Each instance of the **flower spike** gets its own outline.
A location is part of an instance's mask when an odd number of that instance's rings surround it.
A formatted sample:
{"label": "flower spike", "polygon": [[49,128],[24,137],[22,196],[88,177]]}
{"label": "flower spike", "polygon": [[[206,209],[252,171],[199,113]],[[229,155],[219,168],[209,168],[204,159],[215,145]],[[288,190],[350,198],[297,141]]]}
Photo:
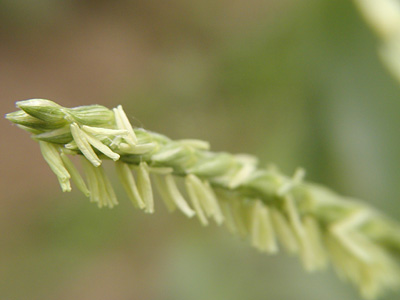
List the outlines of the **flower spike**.
{"label": "flower spike", "polygon": [[[400,282],[400,273],[394,254],[400,254],[400,225],[384,216],[364,203],[338,195],[328,189],[304,180],[305,172],[300,168],[292,178],[284,175],[277,168],[262,168],[255,157],[244,154],[217,153],[210,151],[208,142],[191,139],[174,141],[160,134],[132,126],[121,106],[111,110],[99,105],[82,106],[75,108],[65,108],[49,100],[35,99],[17,102],[19,111],[7,114],[6,118],[31,134],[39,143],[44,158],[59,180],[62,190],[66,192],[71,190],[70,178],[87,197],[101,207],[112,207],[118,204],[114,190],[102,166],[103,160],[112,160],[116,165],[117,175],[133,205],[149,213],[155,212],[151,177],[169,211],[179,210],[188,217],[196,216],[202,225],[207,226],[211,217],[218,225],[225,224],[230,232],[249,239],[252,245],[261,251],[271,254],[278,252],[280,246],[290,253],[299,255],[306,270],[311,271],[323,269],[330,263],[341,278],[348,280],[359,288],[361,294],[367,299],[374,298],[387,289],[399,288]],[[87,185],[67,155],[77,155],[82,157]],[[177,184],[176,177],[183,178],[185,191]]]}

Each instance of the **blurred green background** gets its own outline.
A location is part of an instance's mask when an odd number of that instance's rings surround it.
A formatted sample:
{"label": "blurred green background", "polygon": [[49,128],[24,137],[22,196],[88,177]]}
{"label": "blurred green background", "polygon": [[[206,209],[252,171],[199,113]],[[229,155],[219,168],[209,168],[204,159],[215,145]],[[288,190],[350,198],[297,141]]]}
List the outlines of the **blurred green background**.
{"label": "blurred green background", "polygon": [[[32,98],[48,98],[68,107],[96,103],[112,107],[122,104],[135,125],[165,134],[173,138],[197,138],[210,141],[213,149],[249,153],[259,156],[263,164],[274,163],[289,175],[299,166],[306,168],[308,180],[326,184],[340,193],[363,199],[395,219],[400,219],[400,155],[400,86],[380,63],[376,53],[378,41],[350,0],[300,0],[162,1],[39,0],[35,1],[0,0],[0,104],[2,114],[14,111],[14,101]],[[246,243],[215,225],[203,229],[196,220],[189,220],[178,213],[168,214],[161,201],[156,201],[156,214],[150,216],[134,209],[114,179],[121,204],[113,210],[99,209],[78,192],[63,194],[59,189],[57,180],[41,157],[38,145],[23,132],[2,118],[0,122],[1,137],[0,226],[0,299],[115,299],[194,299],[297,299],[320,300],[359,299],[357,291],[337,278],[332,270],[307,275],[297,259],[284,254],[275,256],[260,254]],[[111,178],[115,178],[112,163],[105,165]],[[398,294],[388,294],[384,299],[398,299]]]}

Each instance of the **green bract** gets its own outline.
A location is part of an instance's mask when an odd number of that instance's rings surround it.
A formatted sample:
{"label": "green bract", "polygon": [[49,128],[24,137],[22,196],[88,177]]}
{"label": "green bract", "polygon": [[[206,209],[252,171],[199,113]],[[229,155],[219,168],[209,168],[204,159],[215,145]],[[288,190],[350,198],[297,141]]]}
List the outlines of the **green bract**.
{"label": "green bract", "polygon": [[16,103],[17,107],[24,111],[28,114],[47,123],[52,124],[58,127],[67,124],[67,122],[64,117],[65,117],[65,113],[63,113],[62,107],[55,103],[51,101],[42,99],[32,99],[30,100],[20,101]]}
{"label": "green bract", "polygon": [[90,105],[88,106],[81,106],[74,108],[66,110],[69,116],[71,116],[73,120],[82,125],[97,126],[101,126],[106,127],[111,126],[114,122],[114,115],[112,111],[103,106],[99,105]]}
{"label": "green bract", "polygon": [[[139,128],[133,128],[121,106],[111,110],[99,105],[84,106],[68,109],[48,100],[35,99],[17,102],[20,111],[7,114],[6,118],[33,134],[33,138],[39,141],[44,158],[58,178],[63,191],[71,191],[70,178],[87,197],[101,207],[112,207],[118,203],[112,186],[101,165],[104,160],[115,161],[118,177],[134,206],[148,213],[154,213],[153,188],[157,189],[169,211],[179,210],[188,217],[197,217],[202,225],[208,225],[212,218],[218,225],[225,224],[230,232],[249,239],[252,245],[262,252],[276,253],[282,246],[288,253],[298,253],[306,270],[312,271],[322,269],[331,263],[341,278],[347,279],[357,286],[365,298],[373,298],[386,289],[399,287],[400,273],[393,254],[400,254],[400,226],[361,202],[340,196],[324,187],[304,181],[304,171],[300,168],[291,178],[282,174],[275,168],[260,168],[255,157],[243,154],[217,153],[210,151],[208,142],[190,139],[174,141],[162,135]],[[82,157],[87,184],[69,159],[66,155],[78,155]],[[176,182],[179,177],[183,179],[184,193]]]}

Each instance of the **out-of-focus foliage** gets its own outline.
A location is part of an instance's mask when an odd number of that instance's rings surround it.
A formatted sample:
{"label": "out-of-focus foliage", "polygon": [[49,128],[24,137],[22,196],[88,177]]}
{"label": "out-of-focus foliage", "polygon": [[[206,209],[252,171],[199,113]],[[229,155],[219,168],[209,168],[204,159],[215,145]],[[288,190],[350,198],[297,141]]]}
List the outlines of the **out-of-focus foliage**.
{"label": "out-of-focus foliage", "polygon": [[[4,113],[13,110],[14,101],[35,97],[55,99],[65,106],[99,103],[111,107],[122,102],[126,111],[132,112],[131,122],[176,138],[198,138],[210,141],[213,149],[253,153],[266,163],[273,162],[288,174],[298,166],[303,166],[308,172],[307,178],[327,185],[341,193],[363,199],[395,218],[400,219],[399,190],[400,139],[399,135],[400,87],[381,64],[376,53],[377,40],[351,1],[214,1],[35,1],[35,5],[28,1],[2,0],[0,4],[0,56],[1,108]],[[121,205],[112,210],[98,210],[79,194],[61,195],[35,144],[28,141],[23,133],[2,120],[0,224],[0,296],[9,299],[326,299],[358,299],[357,293],[328,273],[305,276],[297,260],[286,257],[262,255],[217,227],[204,229],[180,216],[167,214],[158,200],[158,216],[149,218],[133,210],[123,193],[118,193]],[[399,295],[389,295],[384,299],[396,299]]]}
{"label": "out-of-focus foliage", "polygon": [[400,81],[400,2],[396,0],[384,0],[380,1],[366,0],[354,0],[359,6],[366,19],[377,33],[382,41],[378,50],[383,62],[396,78]]}

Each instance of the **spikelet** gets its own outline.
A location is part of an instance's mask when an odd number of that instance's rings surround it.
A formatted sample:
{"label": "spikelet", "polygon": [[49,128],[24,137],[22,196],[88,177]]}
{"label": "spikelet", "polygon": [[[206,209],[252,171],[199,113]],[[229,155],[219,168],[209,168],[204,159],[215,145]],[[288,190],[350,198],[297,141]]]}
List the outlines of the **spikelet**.
{"label": "spikelet", "polygon": [[95,202],[100,207],[107,207],[112,208],[113,206],[118,204],[116,196],[114,191],[109,180],[105,174],[103,167],[99,166],[95,168],[92,163],[85,159],[83,159],[83,164],[87,177],[89,188],[90,194],[90,198],[91,202]]}
{"label": "spikelet", "polygon": [[70,174],[71,178],[78,188],[86,197],[90,197],[90,192],[87,187],[84,180],[83,179],[79,172],[64,152],[60,152],[60,157],[65,167],[69,174]]}
{"label": "spikelet", "polygon": [[193,179],[191,175],[187,175],[189,176],[186,176],[185,181],[186,188],[193,206],[196,213],[202,225],[204,226],[208,225],[208,221],[204,211],[201,204],[201,198],[199,198]]}
{"label": "spikelet", "polygon": [[167,173],[166,175],[158,175],[157,180],[159,189],[161,193],[168,208],[172,211],[176,206],[183,213],[188,217],[192,217],[195,215],[195,211],[191,209],[182,195],[179,190],[172,175]]}
{"label": "spikelet", "polygon": [[142,209],[146,207],[146,206],[140,194],[139,193],[136,183],[131,170],[128,164],[119,161],[117,162],[116,163],[116,168],[118,177],[124,188],[128,196],[135,207]]}
{"label": "spikelet", "polygon": [[272,253],[277,253],[278,249],[276,241],[275,233],[272,225],[270,213],[269,209],[263,204],[261,200],[258,199],[252,202],[251,217],[251,224],[250,228],[251,232],[251,241],[253,246],[257,248],[261,251]]}
{"label": "spikelet", "polygon": [[59,147],[49,143],[45,142],[39,142],[41,151],[43,156],[45,160],[48,164],[57,177],[59,181],[61,187],[64,192],[71,191],[71,188],[69,180],[71,176],[67,170],[60,156]]}
{"label": "spikelet", "polygon": [[145,205],[145,212],[148,213],[154,213],[154,202],[151,182],[148,167],[146,163],[147,162],[141,162],[136,170],[137,172],[138,190],[139,194]]}

